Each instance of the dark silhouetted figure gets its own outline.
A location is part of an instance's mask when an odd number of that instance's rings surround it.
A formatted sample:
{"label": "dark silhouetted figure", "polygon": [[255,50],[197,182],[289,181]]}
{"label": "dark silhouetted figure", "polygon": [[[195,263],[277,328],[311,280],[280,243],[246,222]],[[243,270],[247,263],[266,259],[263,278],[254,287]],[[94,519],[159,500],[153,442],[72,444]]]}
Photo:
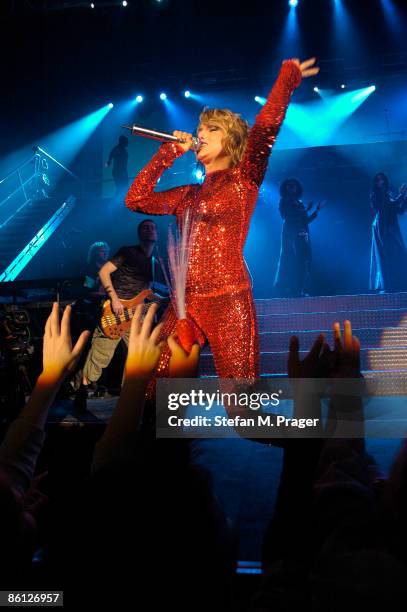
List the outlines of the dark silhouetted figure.
{"label": "dark silhouetted figure", "polygon": [[306,289],[310,274],[312,256],[309,225],[317,216],[322,204],[318,204],[314,212],[308,214],[314,205],[311,201],[306,208],[301,199],[303,191],[300,183],[297,179],[291,178],[285,180],[281,185],[279,210],[283,221],[280,256],[275,281],[275,287],[282,296],[299,296],[306,295]]}
{"label": "dark silhouetted figure", "polygon": [[370,274],[370,289],[383,292],[402,291],[407,289],[407,254],[399,224],[398,215],[403,214],[407,207],[407,185],[402,185],[399,195],[395,197],[391,192],[388,178],[384,173],[380,172],[375,175],[370,196],[370,205],[375,216],[372,226],[372,240]]}
{"label": "dark silhouetted figure", "polygon": [[113,161],[112,174],[116,188],[116,197],[120,197],[124,195],[128,188],[128,172],[127,168],[128,158],[128,153],[127,149],[128,145],[128,138],[125,136],[120,136],[117,144],[111,151],[106,165],[110,167]]}

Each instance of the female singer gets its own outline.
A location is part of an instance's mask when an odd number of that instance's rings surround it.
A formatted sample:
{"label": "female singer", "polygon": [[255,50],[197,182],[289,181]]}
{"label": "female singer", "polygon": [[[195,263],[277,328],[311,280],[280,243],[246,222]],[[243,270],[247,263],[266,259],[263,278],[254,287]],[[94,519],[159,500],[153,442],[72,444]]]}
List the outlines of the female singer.
{"label": "female singer", "polygon": [[[196,158],[205,166],[205,181],[201,184],[191,184],[156,193],[154,189],[164,170],[172,165],[175,159],[191,149],[193,135],[175,130],[174,135],[184,140],[185,144],[165,143],[137,176],[126,197],[126,204],[131,210],[149,214],[174,214],[179,222],[187,208],[197,215],[198,223],[189,264],[186,292],[187,315],[195,327],[196,336],[201,346],[208,341],[212,351],[218,376],[222,378],[255,378],[259,373],[259,345],[256,315],[248,276],[243,257],[243,249],[260,186],[264,177],[269,156],[284,118],[292,94],[303,78],[318,74],[318,69],[313,58],[302,63],[295,59],[285,61],[266,103],[256,118],[254,126],[249,130],[248,125],[238,114],[222,109],[207,109],[200,115],[197,133],[200,143]],[[175,311],[170,307],[166,313],[161,334],[164,338],[173,333],[176,323]],[[170,351],[168,347],[163,350],[157,370],[159,377],[168,374]]]}

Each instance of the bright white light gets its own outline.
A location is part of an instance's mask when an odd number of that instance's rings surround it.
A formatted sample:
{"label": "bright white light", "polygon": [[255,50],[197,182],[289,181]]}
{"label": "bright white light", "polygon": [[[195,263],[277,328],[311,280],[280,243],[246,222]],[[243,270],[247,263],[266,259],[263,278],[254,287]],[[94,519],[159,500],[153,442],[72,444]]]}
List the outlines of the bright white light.
{"label": "bright white light", "polygon": [[341,88],[344,89],[346,88],[346,85],[345,84],[341,84]]}
{"label": "bright white light", "polygon": [[254,100],[257,102],[260,102],[260,97],[259,96],[255,96]]}
{"label": "bright white light", "polygon": [[294,8],[297,7],[298,3],[298,0],[289,0],[289,5]]}
{"label": "bright white light", "polygon": [[191,94],[190,91],[186,90],[184,93],[184,96],[187,98],[189,98]]}
{"label": "bright white light", "polygon": [[141,103],[143,100],[143,96],[139,95],[136,96],[136,101],[137,103]]}
{"label": "bright white light", "polygon": [[320,90],[319,89],[316,85],[313,89],[314,92],[319,93]]}
{"label": "bright white light", "polygon": [[94,9],[95,8],[95,4],[92,2],[90,5],[91,9]]}
{"label": "bright white light", "polygon": [[162,100],[166,100],[167,98],[167,96],[164,92],[160,94],[160,99]]}
{"label": "bright white light", "polygon": [[196,169],[195,175],[196,179],[201,180],[203,176],[203,174],[202,170],[198,169],[197,171]]}
{"label": "bright white light", "polygon": [[114,104],[110,102],[108,105],[108,108],[111,109],[114,107]]}
{"label": "bright white light", "polygon": [[123,0],[122,5],[123,7],[127,7],[128,3],[127,0]]}

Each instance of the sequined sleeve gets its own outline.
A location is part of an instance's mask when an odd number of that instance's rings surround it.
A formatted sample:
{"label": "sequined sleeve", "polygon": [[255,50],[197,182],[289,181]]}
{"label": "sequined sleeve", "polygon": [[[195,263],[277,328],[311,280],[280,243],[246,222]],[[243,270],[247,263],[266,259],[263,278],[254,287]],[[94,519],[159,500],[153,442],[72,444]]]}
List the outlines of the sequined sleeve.
{"label": "sequined sleeve", "polygon": [[293,60],[288,60],[283,63],[277,79],[264,106],[257,116],[254,124],[250,131],[246,150],[241,165],[241,170],[247,180],[259,187],[263,180],[271,150],[285,116],[290,99],[294,90],[301,82],[301,72],[298,65]]}
{"label": "sequined sleeve", "polygon": [[159,179],[167,168],[171,166],[177,157],[181,156],[183,152],[182,148],[173,143],[166,143],[160,147],[158,151],[136,177],[125,198],[126,206],[132,211],[158,215],[174,214],[178,205],[184,198],[190,187],[189,185],[177,187],[160,192],[155,192],[154,189]]}

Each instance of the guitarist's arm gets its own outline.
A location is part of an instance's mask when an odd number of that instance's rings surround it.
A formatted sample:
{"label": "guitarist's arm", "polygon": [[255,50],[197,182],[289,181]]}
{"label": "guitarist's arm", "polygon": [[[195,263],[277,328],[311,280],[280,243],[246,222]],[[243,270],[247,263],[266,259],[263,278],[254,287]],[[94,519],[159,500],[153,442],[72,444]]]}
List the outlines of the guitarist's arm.
{"label": "guitarist's arm", "polygon": [[113,311],[117,316],[123,313],[123,306],[118,297],[113,285],[111,278],[112,273],[117,270],[117,266],[110,261],[107,261],[102,267],[99,272],[99,276],[103,286],[111,302],[111,306]]}

